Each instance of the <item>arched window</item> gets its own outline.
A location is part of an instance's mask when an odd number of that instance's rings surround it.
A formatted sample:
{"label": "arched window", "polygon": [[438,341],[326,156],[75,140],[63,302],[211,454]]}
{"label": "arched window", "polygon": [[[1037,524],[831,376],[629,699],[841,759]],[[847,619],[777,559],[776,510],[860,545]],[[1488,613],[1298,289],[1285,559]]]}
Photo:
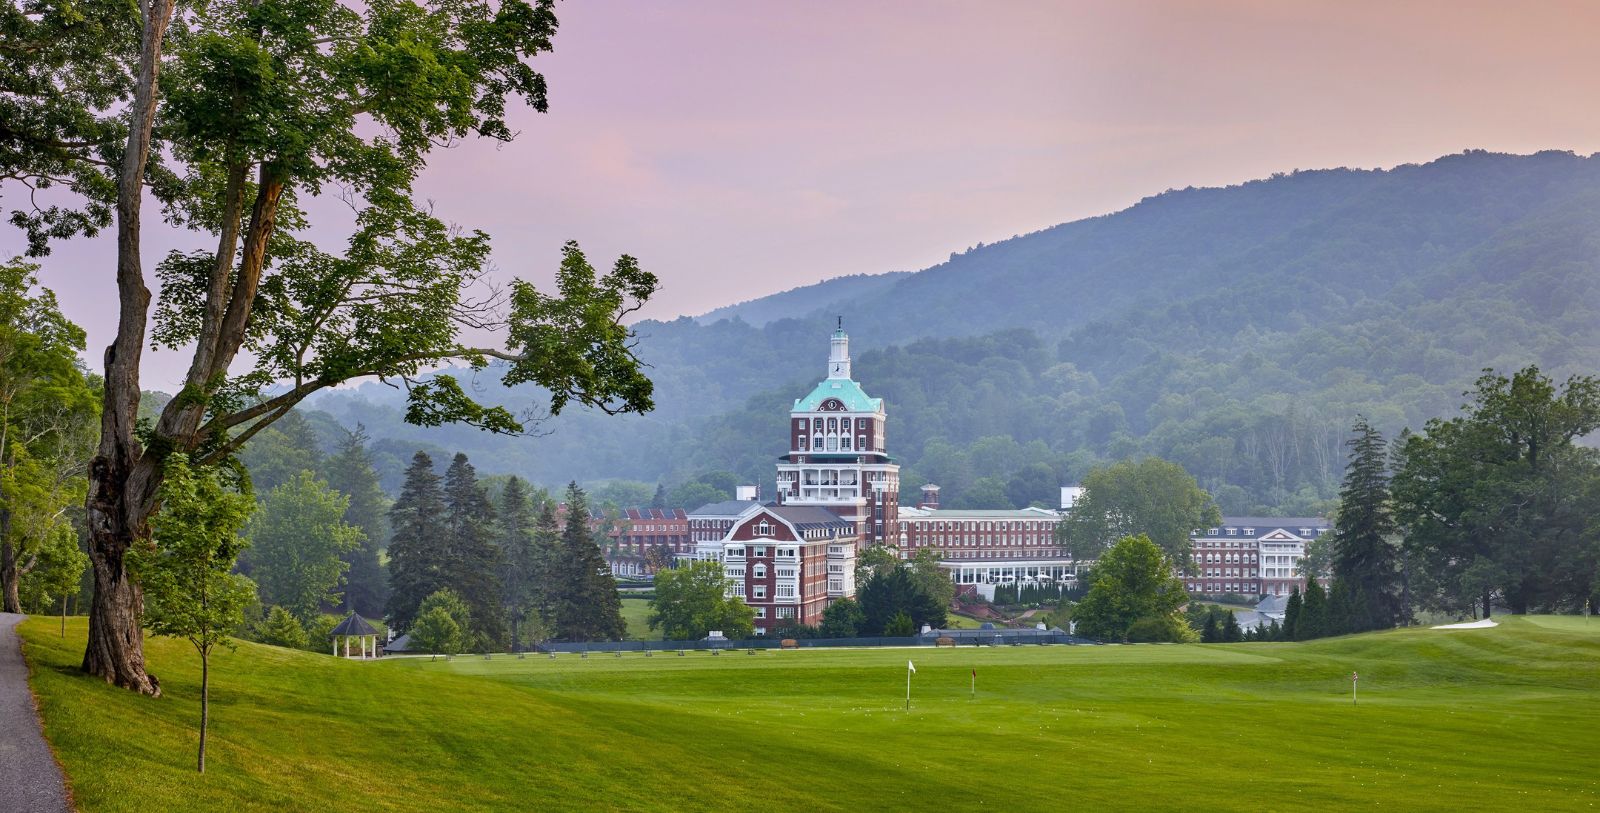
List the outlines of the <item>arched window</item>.
{"label": "arched window", "polygon": [[766,566],[763,564],[756,564],[752,570],[752,577],[758,579],[765,578],[766,574]]}

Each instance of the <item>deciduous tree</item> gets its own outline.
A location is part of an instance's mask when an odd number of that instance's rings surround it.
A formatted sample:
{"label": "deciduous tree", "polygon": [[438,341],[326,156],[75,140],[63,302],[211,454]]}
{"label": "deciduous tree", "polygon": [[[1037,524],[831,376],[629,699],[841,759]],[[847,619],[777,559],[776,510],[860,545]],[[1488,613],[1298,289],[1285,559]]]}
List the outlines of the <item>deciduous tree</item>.
{"label": "deciduous tree", "polygon": [[652,610],[648,618],[650,627],[661,631],[667,640],[693,640],[706,637],[711,630],[720,630],[725,637],[732,639],[748,638],[753,632],[754,611],[731,592],[737,585],[726,576],[719,562],[697,561],[676,569],[661,572],[655,579],[655,596],[650,603]]}
{"label": "deciduous tree", "polygon": [[1181,466],[1155,457],[1094,468],[1082,480],[1084,491],[1057,527],[1058,538],[1079,558],[1095,559],[1115,541],[1133,535],[1143,535],[1155,543],[1180,567],[1187,567],[1190,560],[1190,536],[1195,529],[1220,525],[1221,514],[1211,498]]}
{"label": "deciduous tree", "polygon": [[[220,462],[311,394],[354,378],[376,376],[405,383],[410,397],[406,419],[426,426],[457,420],[501,432],[520,432],[525,422],[505,407],[477,403],[451,374],[424,375],[452,358],[480,369],[497,360],[504,384],[535,383],[549,392],[551,415],[574,401],[610,412],[647,411],[652,388],[635,360],[624,318],[655,290],[656,280],[626,256],[602,277],[572,242],[566,246],[554,296],[517,281],[504,291],[484,284],[488,236],[454,228],[414,200],[412,185],[433,149],[472,136],[508,142],[507,105],[546,109],[546,84],[528,61],[549,49],[556,25],[552,0],[340,4],[294,0],[269,6],[242,0],[180,6],[172,0],[148,0],[136,9],[98,2],[9,17],[0,142],[0,179],[75,191],[84,205],[11,212],[36,254],[47,251],[49,240],[102,228],[116,215],[119,308],[117,336],[107,351],[100,445],[90,467],[87,512],[95,583],[84,669],[117,685],[151,693],[138,626],[140,587],[127,577],[124,556],[146,531],[169,454],[182,451],[202,466]],[[142,350],[151,341],[191,353],[182,387],[146,432],[136,426]],[[140,251],[146,191],[161,201],[166,218],[197,233],[211,247],[169,255],[157,268],[162,293],[150,334],[151,285]],[[344,249],[334,253],[305,239],[312,197],[336,191],[356,212]],[[504,337],[499,346],[469,347],[460,336],[489,329]],[[250,370],[233,370],[242,351]]]}
{"label": "deciduous tree", "polygon": [[1182,583],[1175,575],[1172,560],[1145,535],[1125,537],[1101,556],[1094,571],[1089,592],[1073,611],[1077,633],[1092,638],[1111,640],[1136,639],[1133,630],[1135,623],[1144,622],[1139,637],[1158,636],[1155,640],[1192,640],[1193,633],[1181,617],[1180,609],[1190,600]]}
{"label": "deciduous tree", "polygon": [[361,546],[364,538],[360,529],[344,522],[349,499],[330,488],[311,471],[304,471],[269,492],[245,530],[251,545],[252,574],[264,603],[285,608],[303,623],[313,619],[324,607],[338,604],[338,588],[348,566],[342,557]]}
{"label": "deciduous tree", "polygon": [[254,587],[247,578],[231,573],[238,555],[245,545],[238,533],[256,506],[252,497],[224,484],[217,472],[192,467],[184,454],[169,456],[160,494],[161,511],[151,518],[152,544],[136,550],[133,571],[145,589],[144,622],[154,634],[187,639],[201,657],[201,707],[197,769],[204,774],[209,716],[209,657],[217,645],[229,645],[231,631],[241,625],[243,609],[256,599]]}

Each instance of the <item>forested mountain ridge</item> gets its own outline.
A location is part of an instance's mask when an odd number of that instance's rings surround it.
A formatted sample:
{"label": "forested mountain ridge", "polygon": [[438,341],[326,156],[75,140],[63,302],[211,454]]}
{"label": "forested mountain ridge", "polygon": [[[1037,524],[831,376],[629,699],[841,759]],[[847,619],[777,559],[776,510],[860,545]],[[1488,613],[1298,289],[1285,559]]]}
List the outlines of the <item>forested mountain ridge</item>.
{"label": "forested mountain ridge", "polygon": [[718,308],[695,318],[699,324],[711,324],[724,319],[737,319],[755,327],[760,327],[777,320],[822,311],[837,310],[840,304],[883,290],[902,278],[909,276],[910,272],[897,271],[878,274],[858,274],[832,278],[813,284]]}
{"label": "forested mountain ridge", "polygon": [[[833,315],[844,314],[859,381],[889,406],[889,448],[904,464],[907,484],[936,479],[952,504],[1017,504],[1050,498],[1048,486],[1073,480],[1095,459],[1159,453],[1184,464],[1234,512],[1316,510],[1336,483],[1345,431],[1358,411],[1389,433],[1454,411],[1479,370],[1538,363],[1554,376],[1600,370],[1600,160],[1563,153],[1516,156],[1471,152],[1393,169],[1300,171],[1226,188],[1169,191],[1124,210],[976,248],[923,272],[877,281],[858,296],[756,326],[738,319],[639,323],[640,351],[657,386],[657,412],[619,419],[572,413],[546,423],[544,437],[506,442],[463,428],[420,430],[399,424],[398,394],[377,385],[325,396],[314,404],[348,426],[363,421],[380,446],[465,449],[484,472],[517,472],[546,485],[614,477],[672,481],[723,468],[770,483],[788,402],[820,377]],[[537,402],[537,393],[517,392],[513,403]]]}

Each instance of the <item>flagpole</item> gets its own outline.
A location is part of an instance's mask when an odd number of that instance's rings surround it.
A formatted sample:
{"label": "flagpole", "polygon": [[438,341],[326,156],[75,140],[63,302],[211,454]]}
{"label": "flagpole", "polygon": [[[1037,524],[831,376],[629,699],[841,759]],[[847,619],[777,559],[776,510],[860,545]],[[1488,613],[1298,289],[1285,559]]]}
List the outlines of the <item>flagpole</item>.
{"label": "flagpole", "polygon": [[911,686],[911,667],[908,661],[907,682],[905,705],[905,710],[909,712],[909,706]]}

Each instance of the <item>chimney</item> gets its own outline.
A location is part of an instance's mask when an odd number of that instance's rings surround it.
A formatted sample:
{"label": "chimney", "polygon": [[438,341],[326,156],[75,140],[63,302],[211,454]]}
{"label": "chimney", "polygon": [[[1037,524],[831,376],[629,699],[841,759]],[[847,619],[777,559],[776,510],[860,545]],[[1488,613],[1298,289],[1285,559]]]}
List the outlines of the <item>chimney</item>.
{"label": "chimney", "polygon": [[921,499],[917,508],[926,509],[939,509],[939,497],[940,487],[935,484],[926,484],[921,487]]}

